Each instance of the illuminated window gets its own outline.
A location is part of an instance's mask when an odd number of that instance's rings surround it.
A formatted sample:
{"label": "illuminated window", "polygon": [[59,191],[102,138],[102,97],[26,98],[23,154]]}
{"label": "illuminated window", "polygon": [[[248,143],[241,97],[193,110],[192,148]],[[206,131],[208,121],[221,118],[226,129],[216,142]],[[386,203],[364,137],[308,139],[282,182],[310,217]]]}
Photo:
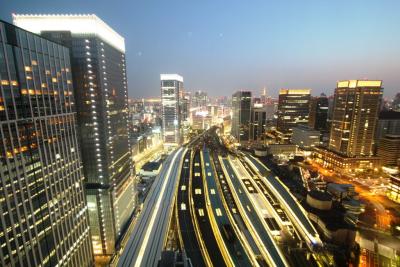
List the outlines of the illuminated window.
{"label": "illuminated window", "polygon": [[30,66],[25,66],[25,71],[31,71],[32,70]]}

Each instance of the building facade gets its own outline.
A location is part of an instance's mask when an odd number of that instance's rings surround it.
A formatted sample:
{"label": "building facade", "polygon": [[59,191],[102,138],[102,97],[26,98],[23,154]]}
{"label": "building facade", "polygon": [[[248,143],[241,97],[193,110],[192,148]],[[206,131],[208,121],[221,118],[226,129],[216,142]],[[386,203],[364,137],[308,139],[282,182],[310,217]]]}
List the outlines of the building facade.
{"label": "building facade", "polygon": [[181,101],[180,97],[183,90],[183,77],[177,74],[160,74],[161,84],[161,90],[162,112],[162,125],[163,137],[164,145],[169,146],[176,146],[180,145],[182,141],[181,116]]}
{"label": "building facade", "polygon": [[207,92],[201,91],[195,91],[192,97],[191,102],[191,106],[194,108],[200,108],[198,109],[206,108],[206,107],[209,102],[209,101],[208,97]]}
{"label": "building facade", "polygon": [[4,22],[0,21],[0,163],[0,208],[0,266],[93,266],[93,257],[89,226],[89,221],[83,185],[83,175],[77,137],[75,103],[72,83],[71,66],[68,48],[60,45]]}
{"label": "building facade", "polygon": [[329,149],[337,153],[350,157],[369,156],[373,155],[372,147],[374,138],[374,134],[377,121],[380,103],[383,94],[382,81],[353,80],[341,81],[337,83],[334,96],[334,104],[331,129],[330,134]]}
{"label": "building facade", "polygon": [[378,148],[379,146],[380,140],[386,135],[400,135],[400,112],[392,111],[380,111],[375,134],[375,144]]}
{"label": "building facade", "polygon": [[329,144],[328,149],[320,149],[316,150],[316,158],[325,166],[331,168],[336,168],[341,171],[347,172],[358,171],[363,171],[367,169],[377,169],[381,167],[381,162],[378,157],[374,157],[373,148],[375,129],[378,117],[379,109],[383,92],[382,81],[358,80],[348,80],[344,81],[339,81],[335,90]]}
{"label": "building facade", "polygon": [[264,104],[254,104],[253,108],[251,111],[250,133],[250,140],[253,141],[263,141],[266,130],[266,127],[267,113],[263,105]]}
{"label": "building facade", "polygon": [[294,127],[300,124],[308,124],[309,115],[310,89],[281,89],[279,93],[278,109],[277,130],[281,133],[286,136],[290,136]]}
{"label": "building facade", "polygon": [[232,123],[231,134],[236,138],[239,143],[249,141],[250,134],[250,130],[251,110],[252,95],[250,91],[238,91],[232,95]]}
{"label": "building facade", "polygon": [[381,138],[380,143],[378,150],[377,156],[381,158],[381,162],[383,166],[396,166],[399,164],[400,154],[400,135],[387,135],[383,138]]}
{"label": "building facade", "polygon": [[321,94],[321,96],[319,97],[315,97],[311,98],[310,103],[310,108],[309,121],[308,125],[313,129],[320,131],[326,132],[328,129],[327,125],[328,126],[327,122],[328,118],[328,110],[329,106],[328,99],[325,94]]}
{"label": "building facade", "polygon": [[128,136],[128,105],[124,39],[95,15],[12,15],[15,24],[63,44],[70,48],[73,81],[78,119],[78,129],[85,181],[86,193],[94,255],[112,255],[115,251],[117,241],[121,236],[125,227],[131,218],[135,207],[135,187],[130,140]]}

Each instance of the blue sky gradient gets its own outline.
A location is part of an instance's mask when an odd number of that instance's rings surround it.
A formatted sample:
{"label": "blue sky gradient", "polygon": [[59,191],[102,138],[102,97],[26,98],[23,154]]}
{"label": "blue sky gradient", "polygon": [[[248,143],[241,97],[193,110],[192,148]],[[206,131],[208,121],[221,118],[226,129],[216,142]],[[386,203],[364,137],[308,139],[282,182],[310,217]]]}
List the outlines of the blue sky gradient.
{"label": "blue sky gradient", "polygon": [[250,89],[257,95],[265,85],[270,94],[276,96],[279,88],[311,88],[313,96],[324,92],[331,95],[337,80],[350,79],[380,79],[384,80],[385,96],[391,97],[400,90],[400,1],[361,1],[321,0],[285,1],[185,0],[150,0],[140,1],[72,0],[68,1],[46,0],[0,0],[0,19],[11,21],[11,13],[95,13],[118,32],[125,37],[127,56],[129,96],[133,98],[159,96],[159,73],[179,73],[184,77],[186,90],[206,90],[212,96],[231,95],[237,89]]}

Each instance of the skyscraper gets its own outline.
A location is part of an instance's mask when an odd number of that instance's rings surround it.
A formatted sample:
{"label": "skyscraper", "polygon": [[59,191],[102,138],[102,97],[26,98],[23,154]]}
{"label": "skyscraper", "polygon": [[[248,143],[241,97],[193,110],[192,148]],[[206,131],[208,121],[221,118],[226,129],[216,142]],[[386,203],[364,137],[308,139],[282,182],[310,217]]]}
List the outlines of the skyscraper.
{"label": "skyscraper", "polygon": [[161,84],[161,89],[162,111],[162,126],[164,145],[169,146],[176,146],[181,144],[181,103],[180,96],[183,89],[183,77],[177,74],[160,74]]}
{"label": "skyscraper", "polygon": [[207,105],[209,101],[208,97],[206,92],[202,91],[196,91],[193,96],[192,98],[192,102],[191,106],[195,108],[205,108]]}
{"label": "skyscraper", "polygon": [[310,103],[310,108],[309,121],[308,125],[313,129],[320,131],[327,131],[327,127],[328,111],[329,106],[328,99],[325,94],[321,94],[321,96],[319,97],[315,97],[311,98]]}
{"label": "skyscraper", "polygon": [[330,134],[329,149],[340,154],[350,157],[359,156],[372,156],[372,146],[374,138],[374,133],[378,117],[379,107],[383,92],[382,81],[352,80],[342,81],[337,83],[337,87],[334,94],[334,104],[332,122]]}
{"label": "skyscraper", "polygon": [[250,133],[251,107],[252,99],[252,95],[250,91],[238,91],[232,95],[232,114],[233,112],[232,123],[231,134],[236,138],[238,142],[245,142],[249,141]]}
{"label": "skyscraper", "polygon": [[254,104],[254,105],[251,111],[250,133],[250,140],[255,141],[261,141],[264,139],[264,135],[266,131],[266,124],[267,116],[266,109],[263,104]]}
{"label": "skyscraper", "polygon": [[130,141],[128,137],[128,110],[127,85],[125,65],[125,47],[124,40],[121,36],[95,15],[13,15],[14,23],[17,25],[57,41],[69,47],[72,66],[72,72],[78,118],[78,126],[89,215],[94,255],[113,255],[116,243],[133,213],[135,205],[135,191]]}
{"label": "skyscraper", "polygon": [[308,124],[309,113],[310,89],[281,89],[279,93],[278,112],[277,126],[277,130],[282,134],[284,139],[288,138],[291,134],[294,127],[300,124]]}
{"label": "skyscraper", "polygon": [[383,94],[382,81],[356,80],[339,81],[335,90],[329,144],[328,149],[316,149],[317,153],[317,157],[325,166],[334,168],[346,172],[363,171],[367,169],[376,169],[380,167],[380,159],[373,156],[373,144],[375,131],[381,99]]}
{"label": "skyscraper", "polygon": [[83,176],[77,136],[76,118],[69,53],[67,48],[7,23],[0,21],[0,143],[0,243],[1,247],[0,258],[0,266],[92,266],[93,261],[88,216],[83,184]]}

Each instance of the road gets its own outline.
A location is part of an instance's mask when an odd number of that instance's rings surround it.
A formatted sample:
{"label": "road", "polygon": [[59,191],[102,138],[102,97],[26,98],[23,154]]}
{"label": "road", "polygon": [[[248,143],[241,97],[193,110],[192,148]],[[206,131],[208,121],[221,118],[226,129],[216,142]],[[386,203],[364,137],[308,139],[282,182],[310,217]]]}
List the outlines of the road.
{"label": "road", "polygon": [[182,159],[187,150],[186,148],[179,148],[170,154],[164,163],[161,172],[156,178],[154,182],[140,214],[131,236],[126,246],[122,250],[122,254],[117,261],[119,267],[134,266],[157,266],[167,236],[169,223],[172,215],[173,208],[173,201],[180,172]]}

